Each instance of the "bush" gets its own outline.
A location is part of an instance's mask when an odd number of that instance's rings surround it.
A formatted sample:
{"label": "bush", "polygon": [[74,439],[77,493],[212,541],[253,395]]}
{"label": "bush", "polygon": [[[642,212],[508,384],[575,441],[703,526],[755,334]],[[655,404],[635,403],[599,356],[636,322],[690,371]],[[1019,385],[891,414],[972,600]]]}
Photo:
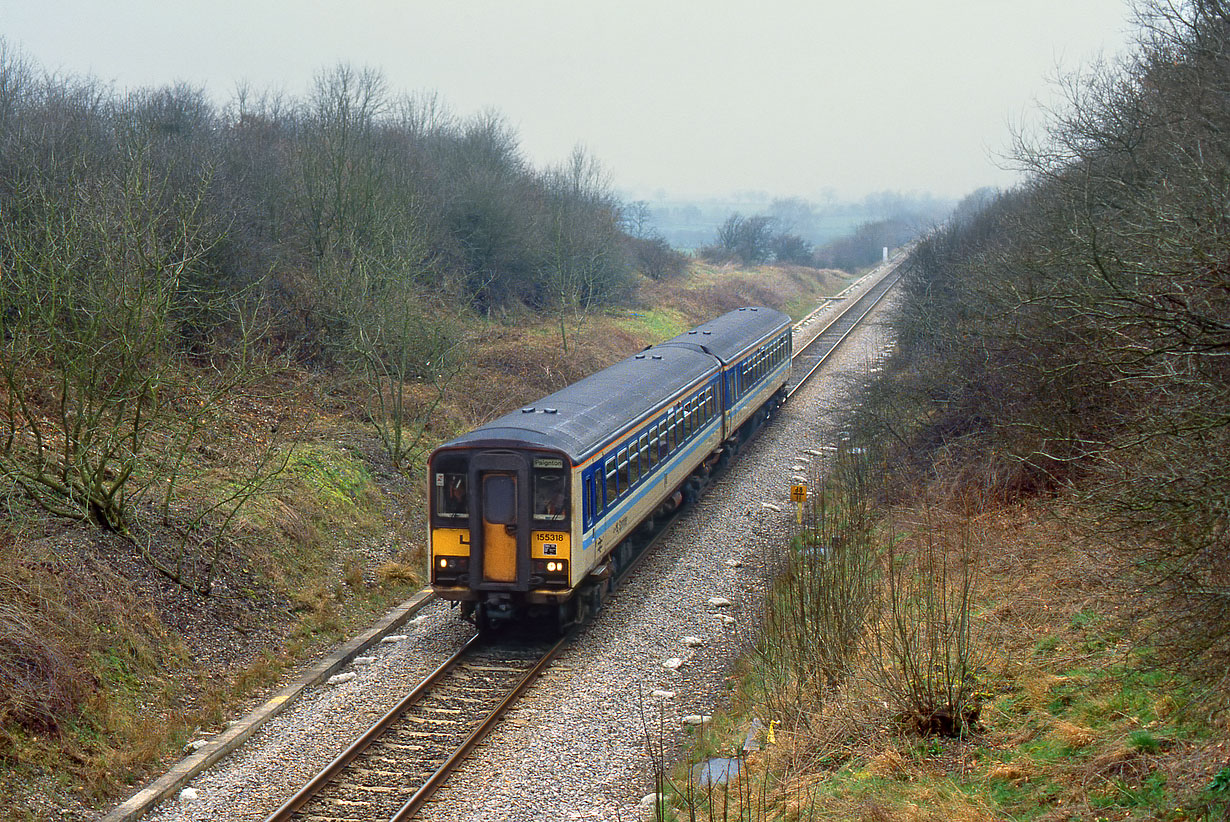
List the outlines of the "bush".
{"label": "bush", "polygon": [[651,279],[660,280],[682,275],[687,269],[689,261],[688,256],[674,249],[660,235],[646,238],[629,237],[626,241],[635,267],[643,274]]}

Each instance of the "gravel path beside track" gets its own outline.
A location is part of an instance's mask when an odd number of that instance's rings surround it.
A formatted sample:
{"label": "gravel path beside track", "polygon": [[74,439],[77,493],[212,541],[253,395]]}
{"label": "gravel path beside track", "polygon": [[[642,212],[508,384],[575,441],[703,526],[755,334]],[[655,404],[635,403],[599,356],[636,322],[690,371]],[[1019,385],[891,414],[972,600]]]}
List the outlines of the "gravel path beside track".
{"label": "gravel path beside track", "polygon": [[[727,675],[754,631],[769,558],[780,550],[795,518],[787,496],[793,476],[814,476],[822,458],[808,453],[832,441],[836,415],[850,402],[852,380],[862,379],[887,337],[873,321],[854,333],[690,512],[686,512],[599,615],[419,815],[423,820],[637,820],[645,813],[636,803],[653,789],[643,716],[663,721],[669,743],[684,741],[681,716],[712,713],[724,703]],[[197,778],[190,786],[196,797],[169,801],[145,818],[157,822],[261,820],[392,706],[410,686],[438,664],[473,631],[442,603],[433,603],[407,624],[401,638],[375,647],[368,661],[347,668],[356,676],[339,684],[319,686],[258,732],[240,750]],[[683,637],[699,637],[706,643],[697,649],[684,646]],[[674,691],[677,696],[663,701],[650,696],[654,690]],[[709,605],[711,596],[732,600],[728,608]],[[662,666],[671,657],[684,660],[677,671]],[[894,299],[891,295],[875,314],[882,316]],[[811,335],[820,324],[817,320],[801,333]]]}

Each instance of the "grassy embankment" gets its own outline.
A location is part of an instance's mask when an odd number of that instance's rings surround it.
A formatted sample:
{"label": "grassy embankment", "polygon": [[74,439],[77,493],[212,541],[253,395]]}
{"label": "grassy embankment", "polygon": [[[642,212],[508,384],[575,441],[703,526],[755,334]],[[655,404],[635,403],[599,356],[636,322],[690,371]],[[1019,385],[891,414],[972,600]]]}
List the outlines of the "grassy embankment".
{"label": "grassy embankment", "polygon": [[[219,540],[219,553],[204,556],[181,534],[159,525],[155,504],[135,505],[140,530],[123,536],[50,516],[31,505],[16,488],[5,489],[6,516],[0,526],[0,676],[6,686],[0,705],[0,801],[18,820],[88,815],[177,756],[187,740],[219,730],[225,719],[258,700],[309,660],[422,584],[424,500],[421,457],[400,471],[391,465],[350,376],[279,370],[254,390],[230,396],[209,420],[208,446],[188,455],[183,477],[191,477],[190,504],[203,509],[244,479],[211,463],[236,453],[256,455],[269,450],[287,457],[286,468],[242,509]],[[486,324],[460,310],[457,321],[471,328],[464,367],[429,417],[420,450],[722,312],[751,302],[781,307],[799,318],[820,298],[843,288],[845,279],[808,269],[733,270],[696,265],[682,280],[643,282],[631,305],[568,324],[568,353],[563,352],[558,324],[532,315]],[[209,581],[209,595],[195,593],[154,571],[141,549],[168,565],[188,556],[183,581]],[[426,390],[411,394],[416,404],[432,403]]]}
{"label": "grassy embankment", "polygon": [[[1188,677],[1157,665],[1146,636],[1148,625],[1125,624],[1122,591],[1113,583],[1125,558],[1114,550],[1091,548],[1069,524],[1079,518],[1062,498],[965,512],[922,501],[881,512],[864,533],[843,529],[849,543],[878,558],[865,639],[844,661],[836,683],[798,672],[820,672],[829,657],[800,633],[832,628],[831,618],[797,615],[799,601],[836,603],[846,582],[804,595],[798,589],[822,574],[805,533],[794,541],[792,572],[774,588],[778,614],[743,664],[729,708],[694,743],[688,762],[669,772],[671,786],[660,819],[824,820],[1221,820],[1230,812],[1230,724],[1224,702]],[[948,584],[906,583],[938,609],[930,615],[893,599],[884,562],[890,540],[897,547],[892,563],[934,575],[936,570],[915,564],[920,546],[941,546]],[[714,756],[743,758],[744,774],[728,786],[689,785],[689,767]],[[949,695],[963,690],[956,702],[966,725],[957,736],[920,730],[919,701],[937,708],[942,720]],[[961,569],[971,570],[968,646],[958,650]],[[755,719],[774,724],[774,744],[747,753],[741,749]],[[911,662],[886,652],[890,645],[900,649],[915,628]],[[827,512],[829,534],[845,512]],[[814,508],[808,528],[817,528]]]}
{"label": "grassy embankment", "polygon": [[[885,384],[917,377],[890,358],[872,395],[878,417],[856,412],[849,423],[854,439],[815,443],[838,456],[801,529],[790,537],[785,568],[772,584],[760,635],[741,664],[729,705],[694,742],[687,762],[659,770],[668,783],[658,818],[674,820],[1146,820],[1219,820],[1230,818],[1230,710],[1224,673],[1163,643],[1173,615],[1151,605],[1159,600],[1139,582],[1150,567],[1136,531],[1109,526],[1079,486],[1007,495],[941,448],[932,427],[949,423],[943,403],[910,407]],[[727,786],[697,786],[689,779],[690,767],[710,757],[742,758],[743,774]],[[754,750],[743,750],[751,728],[772,727],[772,744],[762,730]]]}

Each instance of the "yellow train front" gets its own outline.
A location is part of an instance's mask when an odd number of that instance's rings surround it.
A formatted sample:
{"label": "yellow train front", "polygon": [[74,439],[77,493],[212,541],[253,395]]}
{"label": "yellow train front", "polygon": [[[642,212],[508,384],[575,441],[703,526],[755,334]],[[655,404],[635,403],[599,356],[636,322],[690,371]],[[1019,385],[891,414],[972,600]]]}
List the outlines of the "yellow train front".
{"label": "yellow train front", "polygon": [[612,579],[631,558],[631,532],[694,496],[723,452],[733,451],[755,425],[782,399],[790,352],[788,317],[771,309],[751,308],[732,312],[686,334],[627,359],[437,448],[428,461],[430,557],[433,590],[441,597],[461,603],[464,614],[485,627],[507,621],[542,618],[560,626],[581,619],[598,607]]}

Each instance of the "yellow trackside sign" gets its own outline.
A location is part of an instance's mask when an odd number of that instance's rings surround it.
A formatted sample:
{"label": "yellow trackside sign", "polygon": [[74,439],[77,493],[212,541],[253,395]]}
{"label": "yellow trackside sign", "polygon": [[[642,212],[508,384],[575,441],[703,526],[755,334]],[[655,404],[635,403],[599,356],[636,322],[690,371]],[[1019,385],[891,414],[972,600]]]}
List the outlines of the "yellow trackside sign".
{"label": "yellow trackside sign", "polygon": [[797,504],[797,508],[796,523],[801,525],[803,518],[803,506],[807,498],[807,486],[802,484],[796,484],[791,486],[790,497],[791,495],[791,501]]}

